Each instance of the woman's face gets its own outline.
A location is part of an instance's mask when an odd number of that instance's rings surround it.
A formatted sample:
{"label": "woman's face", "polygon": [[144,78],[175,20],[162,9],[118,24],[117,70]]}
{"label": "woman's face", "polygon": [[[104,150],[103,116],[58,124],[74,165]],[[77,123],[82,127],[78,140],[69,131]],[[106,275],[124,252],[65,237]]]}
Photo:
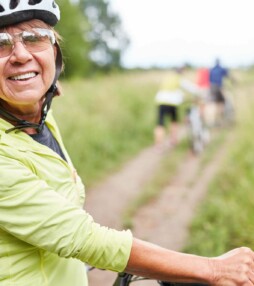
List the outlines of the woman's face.
{"label": "woman's face", "polygon": [[[40,109],[43,96],[52,84],[55,74],[55,61],[56,51],[54,45],[49,45],[47,49],[39,52],[30,53],[19,40],[14,45],[12,53],[8,56],[0,58],[0,100],[2,105],[9,111],[18,114],[24,114],[27,112],[35,112]],[[25,30],[28,30],[27,24],[22,23],[7,29],[8,34],[20,33]],[[33,26],[33,20],[27,22],[31,28]],[[42,21],[42,28],[46,28]],[[34,26],[38,29],[38,24]]]}

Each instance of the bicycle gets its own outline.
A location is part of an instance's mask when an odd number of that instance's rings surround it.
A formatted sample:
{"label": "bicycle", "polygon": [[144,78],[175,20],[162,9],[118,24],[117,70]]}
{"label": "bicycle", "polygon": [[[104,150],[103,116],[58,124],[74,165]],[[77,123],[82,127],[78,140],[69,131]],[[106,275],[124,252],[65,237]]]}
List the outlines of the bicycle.
{"label": "bicycle", "polygon": [[165,282],[157,280],[146,278],[130,274],[126,273],[118,273],[117,277],[113,285],[114,286],[128,286],[132,283],[140,281],[149,280],[154,280],[156,284],[160,285],[161,286],[207,286],[206,284],[198,283],[190,283],[172,282]]}
{"label": "bicycle", "polygon": [[232,100],[229,95],[226,94],[225,99],[224,108],[223,117],[224,125],[227,127],[234,126],[235,122],[236,124],[236,119],[235,108],[233,104]]}
{"label": "bicycle", "polygon": [[193,153],[196,155],[200,154],[204,150],[205,146],[209,143],[210,139],[210,134],[209,129],[205,126],[200,109],[200,107],[198,104],[194,103],[188,108],[187,113],[187,124],[188,138],[190,142],[190,146]]}

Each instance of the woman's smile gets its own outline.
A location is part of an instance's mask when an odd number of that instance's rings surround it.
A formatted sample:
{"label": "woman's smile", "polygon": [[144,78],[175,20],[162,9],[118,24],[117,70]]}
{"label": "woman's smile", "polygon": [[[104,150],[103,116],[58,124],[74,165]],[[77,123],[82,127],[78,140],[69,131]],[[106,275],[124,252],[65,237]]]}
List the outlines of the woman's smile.
{"label": "woman's smile", "polygon": [[38,73],[34,72],[25,72],[27,73],[22,73],[12,76],[11,75],[8,79],[10,80],[17,81],[26,81],[28,80],[36,77]]}

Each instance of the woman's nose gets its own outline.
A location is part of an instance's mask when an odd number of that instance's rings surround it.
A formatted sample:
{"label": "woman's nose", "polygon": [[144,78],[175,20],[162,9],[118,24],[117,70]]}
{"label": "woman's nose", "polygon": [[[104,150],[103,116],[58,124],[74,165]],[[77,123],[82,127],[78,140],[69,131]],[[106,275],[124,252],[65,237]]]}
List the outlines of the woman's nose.
{"label": "woman's nose", "polygon": [[10,60],[12,63],[17,62],[23,63],[30,60],[32,57],[31,53],[29,52],[21,41],[16,41],[13,46],[12,52],[10,56]]}

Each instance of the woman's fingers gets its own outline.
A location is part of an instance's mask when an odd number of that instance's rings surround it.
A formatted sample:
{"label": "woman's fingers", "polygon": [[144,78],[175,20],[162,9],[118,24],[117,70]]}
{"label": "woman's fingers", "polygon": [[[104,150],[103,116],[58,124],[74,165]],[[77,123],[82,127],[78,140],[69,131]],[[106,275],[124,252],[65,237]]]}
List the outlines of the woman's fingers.
{"label": "woman's fingers", "polygon": [[214,285],[229,286],[254,286],[254,252],[249,248],[245,247],[241,247],[232,250],[220,256],[213,259],[214,265]]}

